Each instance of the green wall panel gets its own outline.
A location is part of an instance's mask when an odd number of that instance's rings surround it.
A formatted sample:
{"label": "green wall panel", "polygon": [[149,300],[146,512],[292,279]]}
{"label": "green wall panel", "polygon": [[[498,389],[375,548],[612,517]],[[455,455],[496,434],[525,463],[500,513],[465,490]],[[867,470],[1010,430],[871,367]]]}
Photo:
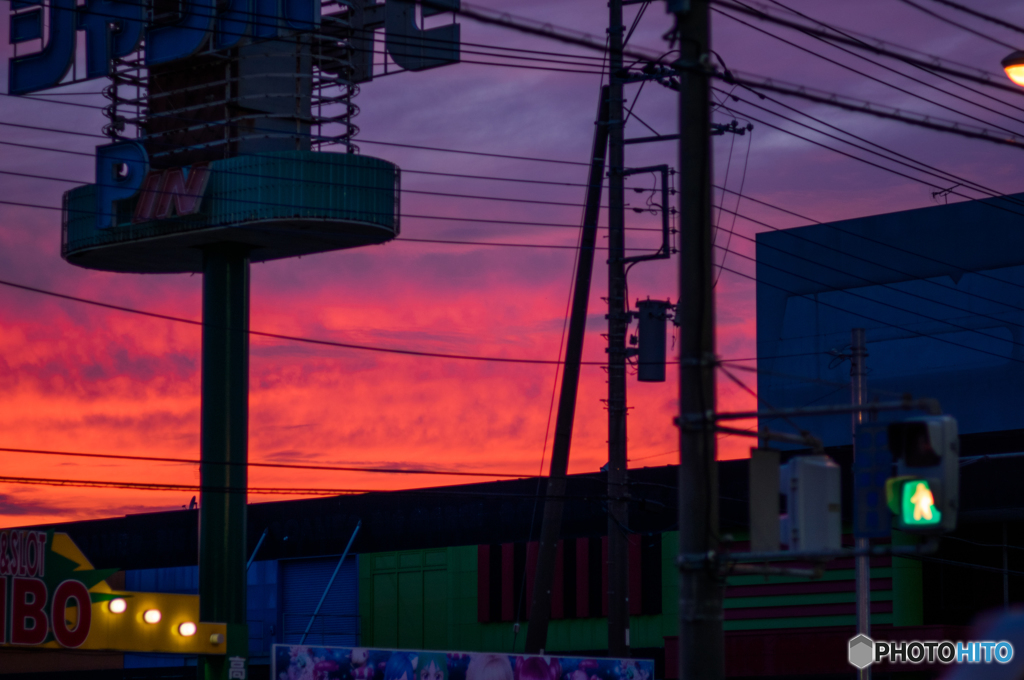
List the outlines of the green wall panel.
{"label": "green wall panel", "polygon": [[[507,652],[523,652],[528,625],[523,621],[517,634],[513,622],[478,623],[477,618],[477,546],[460,546],[447,549],[366,555],[360,558],[360,603],[364,646]],[[635,648],[663,647],[664,637],[678,634],[678,575],[675,565],[678,537],[676,531],[662,534],[662,614],[631,617],[631,645]],[[554,653],[607,649],[607,626],[605,618],[551,620],[547,650]],[[822,616],[746,620],[725,622],[725,630],[762,630],[808,627],[853,625],[853,616]],[[784,606],[852,601],[852,593],[829,594],[727,599],[725,608]],[[737,576],[727,578],[730,585],[807,582],[807,579],[789,577]],[[851,580],[853,569],[826,571],[822,581]],[[874,568],[871,575],[876,578],[893,577],[892,568]],[[893,623],[893,614],[872,615],[874,624]],[[893,599],[891,590],[872,593],[873,602]]]}
{"label": "green wall panel", "polygon": [[372,598],[374,615],[372,626],[374,646],[391,647],[398,645],[398,617],[399,607],[398,582],[396,574],[383,573],[374,575],[372,579]]}
{"label": "green wall panel", "polygon": [[398,572],[398,648],[419,649],[423,648],[424,608],[423,571]]}
{"label": "green wall panel", "polygon": [[[477,546],[460,546],[440,550],[410,551],[364,555],[360,561],[362,644],[366,646],[506,652],[523,652],[528,625],[524,620],[516,634],[513,622],[480,623],[477,619]],[[676,628],[676,585],[674,559],[677,533],[663,534],[662,568],[663,614],[631,618],[631,641],[633,647],[662,647],[664,635],[674,635]],[[552,620],[549,629],[548,650],[552,652],[607,649],[606,618]]]}

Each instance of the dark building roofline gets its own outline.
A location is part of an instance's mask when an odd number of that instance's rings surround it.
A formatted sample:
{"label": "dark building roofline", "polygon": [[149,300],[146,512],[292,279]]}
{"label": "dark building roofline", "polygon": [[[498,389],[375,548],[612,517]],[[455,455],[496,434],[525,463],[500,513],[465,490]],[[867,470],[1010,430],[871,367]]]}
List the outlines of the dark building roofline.
{"label": "dark building roofline", "polygon": [[[256,559],[289,559],[341,554],[358,520],[364,522],[352,549],[355,554],[537,540],[543,509],[544,485],[534,478],[412,490],[250,504],[248,516],[247,557],[267,529],[267,536]],[[198,511],[183,510],[59,524],[44,527],[68,533],[97,568],[133,569],[193,565],[198,561]],[[1024,429],[961,436],[961,523],[1024,519],[1024,455],[1012,455],[1024,451]],[[638,533],[660,533],[677,528],[676,465],[630,469],[629,530]],[[603,472],[569,476],[562,534],[565,538],[603,535],[608,531],[605,506],[606,476]],[[721,534],[747,531],[748,466],[746,459],[719,462],[720,516]],[[843,522],[851,522],[851,446],[825,449],[843,469]],[[786,459],[799,452],[786,452]]]}

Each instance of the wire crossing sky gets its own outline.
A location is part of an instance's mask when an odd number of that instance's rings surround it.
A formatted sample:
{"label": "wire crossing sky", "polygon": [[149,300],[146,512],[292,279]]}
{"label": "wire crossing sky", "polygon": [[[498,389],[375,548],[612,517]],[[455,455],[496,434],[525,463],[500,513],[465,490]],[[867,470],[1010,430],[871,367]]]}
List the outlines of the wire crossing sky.
{"label": "wire crossing sky", "polygon": [[[357,146],[402,168],[402,235],[393,243],[252,266],[252,329],[250,371],[251,485],[260,499],[331,492],[427,487],[478,478],[534,477],[550,448],[549,413],[578,241],[600,85],[607,81],[605,54],[582,45],[604,38],[607,18],[584,0],[487,2],[480,11],[494,18],[506,11],[581,39],[572,45],[462,16],[463,63],[416,73],[390,72],[360,86]],[[1021,148],[980,138],[979,131],[1003,142],[1024,136],[1024,94],[1002,76],[999,62],[1024,34],[1024,7],[1009,0],[992,0],[981,9],[948,0],[821,2],[814,0],[722,0],[714,14],[716,124],[754,125],[750,136],[714,136],[717,234],[718,355],[729,370],[755,371],[754,235],[761,231],[1020,192]],[[198,488],[198,470],[179,462],[198,458],[200,326],[201,303],[198,276],[106,274],[68,266],[59,256],[62,193],[73,185],[94,182],[94,148],[103,142],[103,81],[90,81],[22,98],[0,96],[0,450],[6,473],[0,484],[0,524],[7,526],[179,508]],[[604,230],[600,231],[570,472],[596,471],[606,460]],[[676,459],[675,371],[664,384],[628,382],[630,465],[663,465]],[[676,94],[666,80],[627,86],[627,139],[676,131]],[[634,175],[627,184],[627,247],[631,253],[654,252],[660,242],[660,188],[654,175]],[[661,2],[626,7],[630,50],[672,63],[674,47],[662,38],[672,26]],[[634,266],[628,278],[630,299],[679,299],[673,260]],[[753,374],[719,379],[720,410],[756,409]],[[627,167],[679,163],[672,141],[627,145]],[[724,457],[744,456],[751,441],[723,435],[719,448]],[[1008,199],[992,209],[1024,214],[1024,201]],[[377,40],[378,72],[387,58]],[[645,62],[626,58],[634,72]]]}

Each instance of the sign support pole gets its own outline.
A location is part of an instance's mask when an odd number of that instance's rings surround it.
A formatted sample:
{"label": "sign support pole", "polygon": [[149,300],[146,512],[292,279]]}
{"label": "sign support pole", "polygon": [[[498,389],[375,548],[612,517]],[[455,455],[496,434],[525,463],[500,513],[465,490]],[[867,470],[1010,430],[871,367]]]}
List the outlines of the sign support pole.
{"label": "sign support pole", "polygon": [[204,249],[201,411],[201,484],[199,558],[200,619],[204,621],[224,621],[227,625],[227,654],[219,657],[201,657],[200,680],[247,680],[248,637],[246,622],[246,538],[248,391],[249,267],[247,247],[237,244],[221,244]]}

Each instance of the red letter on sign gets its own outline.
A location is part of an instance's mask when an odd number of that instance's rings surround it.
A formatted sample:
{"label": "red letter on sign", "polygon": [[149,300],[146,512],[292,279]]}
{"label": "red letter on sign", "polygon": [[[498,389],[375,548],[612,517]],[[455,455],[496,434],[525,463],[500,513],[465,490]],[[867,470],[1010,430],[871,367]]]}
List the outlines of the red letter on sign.
{"label": "red letter on sign", "polygon": [[145,222],[153,219],[155,208],[159,200],[159,193],[161,185],[163,181],[163,171],[151,171],[144,180],[133,216],[132,223],[138,223]]}
{"label": "red letter on sign", "polygon": [[[12,621],[11,644],[36,645],[44,643],[48,630],[48,623],[44,608],[47,601],[47,590],[44,582],[38,579],[14,577],[12,589]],[[30,620],[32,625],[26,625]]]}
{"label": "red letter on sign", "polygon": [[[69,648],[76,648],[82,645],[88,637],[91,621],[91,601],[89,592],[83,583],[73,580],[65,580],[56,589],[51,606],[51,618],[54,637],[61,646]],[[69,599],[75,599],[77,606],[78,614],[76,627],[72,630],[67,627],[65,616]]]}
{"label": "red letter on sign", "polygon": [[164,171],[164,180],[161,186],[161,193],[156,205],[156,219],[164,219],[172,216],[172,204],[176,215],[186,215],[198,212],[206,189],[209,177],[209,167],[205,164],[195,164],[189,168],[187,182],[184,177],[184,170],[180,168],[171,169]]}

